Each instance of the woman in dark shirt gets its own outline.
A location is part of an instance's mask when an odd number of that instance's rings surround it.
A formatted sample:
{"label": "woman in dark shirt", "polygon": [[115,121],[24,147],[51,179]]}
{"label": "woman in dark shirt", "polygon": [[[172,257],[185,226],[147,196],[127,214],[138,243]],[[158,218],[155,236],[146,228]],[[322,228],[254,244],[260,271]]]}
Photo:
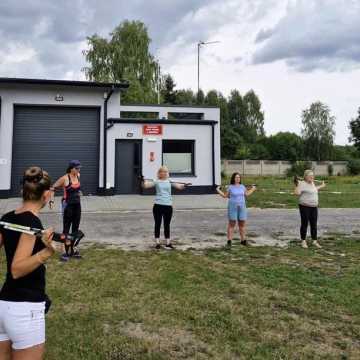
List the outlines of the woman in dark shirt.
{"label": "woman in dark shirt", "polygon": [[[0,292],[0,360],[6,359],[23,360],[27,359],[36,360],[43,358],[45,341],[45,320],[44,316],[46,295],[45,290],[45,261],[54,254],[54,248],[52,242],[52,229],[47,229],[41,239],[31,235],[17,232],[0,227],[0,247],[4,246],[6,255],[7,271],[5,282]],[[21,207],[4,215],[0,220],[34,228],[44,229],[38,216],[41,209],[46,205],[50,198],[50,187],[51,181],[49,175],[39,167],[31,167],[24,172],[22,193],[23,203]]]}
{"label": "woman in dark shirt", "polygon": [[[51,189],[55,192],[56,190],[63,189],[64,195],[62,200],[63,218],[63,234],[67,235],[71,233],[76,233],[79,229],[81,217],[81,199],[80,174],[81,164],[79,160],[71,160],[67,169],[66,174],[57,180]],[[80,259],[81,257],[79,250],[70,245],[65,244],[63,253],[60,258],[61,261],[68,261],[71,257]],[[50,204],[54,204],[54,199],[50,199]]]}

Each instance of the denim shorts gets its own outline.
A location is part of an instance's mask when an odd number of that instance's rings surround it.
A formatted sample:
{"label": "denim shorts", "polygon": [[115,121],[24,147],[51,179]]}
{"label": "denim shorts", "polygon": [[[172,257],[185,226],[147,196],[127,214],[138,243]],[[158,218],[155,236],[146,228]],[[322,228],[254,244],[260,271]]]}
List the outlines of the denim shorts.
{"label": "denim shorts", "polygon": [[243,221],[247,220],[247,211],[246,206],[242,206],[238,205],[235,203],[229,202],[228,205],[228,219],[231,221]]}

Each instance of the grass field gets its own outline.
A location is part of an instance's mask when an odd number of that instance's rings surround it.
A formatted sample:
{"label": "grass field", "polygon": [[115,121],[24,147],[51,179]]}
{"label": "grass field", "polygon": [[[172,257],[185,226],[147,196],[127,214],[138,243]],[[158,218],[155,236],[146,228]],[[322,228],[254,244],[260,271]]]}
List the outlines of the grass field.
{"label": "grass field", "polygon": [[[322,241],[325,249],[315,251],[312,247],[306,251],[294,244],[287,249],[241,247],[237,245],[230,250],[223,249],[209,250],[203,253],[185,252],[127,252],[95,246],[84,250],[85,259],[64,264],[53,258],[48,265],[48,292],[53,301],[53,306],[47,317],[47,359],[56,360],[89,359],[124,360],[145,359],[279,359],[360,359],[360,267],[360,239],[351,239],[335,235]],[[3,250],[0,257],[0,274],[5,274]]]}
{"label": "grass field", "polygon": [[[278,208],[289,208],[297,206],[297,197],[292,194],[294,188],[292,178],[268,177],[251,177],[245,176],[242,183],[249,184],[257,183],[258,191],[248,198],[248,206],[253,207],[269,208],[273,207]],[[360,176],[335,176],[331,177],[316,177],[320,180],[325,180],[327,187],[321,190],[319,197],[321,207],[330,208],[356,208],[360,207]],[[222,184],[228,184],[230,180],[226,179]]]}

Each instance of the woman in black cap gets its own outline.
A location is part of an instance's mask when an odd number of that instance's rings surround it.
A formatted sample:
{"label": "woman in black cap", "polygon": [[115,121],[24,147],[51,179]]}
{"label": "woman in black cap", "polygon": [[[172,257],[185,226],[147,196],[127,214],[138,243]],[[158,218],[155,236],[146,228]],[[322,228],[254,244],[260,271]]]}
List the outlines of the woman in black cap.
{"label": "woman in black cap", "polygon": [[[81,217],[81,205],[80,198],[81,194],[80,181],[80,172],[81,164],[79,160],[71,160],[67,169],[66,174],[57,180],[51,189],[54,195],[55,190],[64,189],[64,194],[62,199],[63,221],[63,234],[66,235],[76,233],[79,229]],[[63,261],[68,261],[71,256],[75,258],[81,258],[79,251],[72,246],[74,245],[65,245],[65,250],[60,259]],[[52,197],[50,205],[53,205],[54,201]]]}

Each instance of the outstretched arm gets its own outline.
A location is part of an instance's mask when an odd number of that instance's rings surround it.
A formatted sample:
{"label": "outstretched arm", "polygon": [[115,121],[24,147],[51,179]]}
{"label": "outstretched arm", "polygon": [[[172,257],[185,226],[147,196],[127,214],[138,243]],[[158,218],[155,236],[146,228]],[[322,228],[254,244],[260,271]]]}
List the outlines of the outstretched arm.
{"label": "outstretched arm", "polygon": [[322,181],[321,185],[317,186],[317,189],[320,190],[325,187],[326,187],[326,185],[324,181]]}
{"label": "outstretched arm", "polygon": [[224,198],[228,198],[228,193],[227,191],[223,192],[221,189],[221,186],[217,186],[216,189],[217,193],[222,197]]}
{"label": "outstretched arm", "polygon": [[186,187],[191,185],[191,183],[185,183],[171,182],[172,186],[178,190],[184,190]]}
{"label": "outstretched arm", "polygon": [[254,185],[253,184],[251,188],[246,190],[245,194],[246,196],[250,196],[252,193],[256,191],[256,186]]}
{"label": "outstretched arm", "polygon": [[153,180],[148,180],[142,179],[141,181],[141,185],[143,189],[147,189],[152,188],[156,185],[155,184]]}
{"label": "outstretched arm", "polygon": [[301,191],[300,184],[301,186],[301,181],[297,181],[299,182],[296,184],[295,183],[294,193],[295,195],[299,196],[301,195]]}

